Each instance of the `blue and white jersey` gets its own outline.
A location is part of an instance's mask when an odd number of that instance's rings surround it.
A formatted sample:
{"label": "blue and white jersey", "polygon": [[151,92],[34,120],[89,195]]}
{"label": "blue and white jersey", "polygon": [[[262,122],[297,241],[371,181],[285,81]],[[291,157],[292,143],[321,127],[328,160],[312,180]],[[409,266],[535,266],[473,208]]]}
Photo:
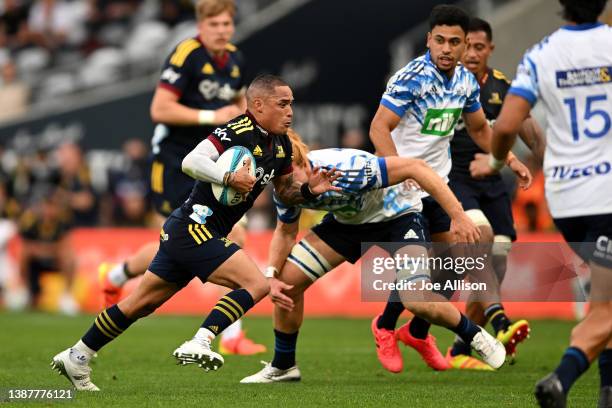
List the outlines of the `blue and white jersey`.
{"label": "blue and white jersey", "polygon": [[320,195],[313,201],[302,204],[296,207],[286,206],[274,197],[277,210],[278,218],[285,223],[293,223],[299,219],[301,208],[328,211],[332,213],[337,221],[346,224],[360,224],[387,221],[410,212],[420,212],[422,208],[419,192],[405,188],[403,183],[394,186],[388,187],[387,173],[385,160],[367,152],[355,149],[332,148],[312,151],[308,153],[308,158],[312,166],[330,169],[334,167],[347,175],[333,183],[342,188],[342,192],[330,191]]}
{"label": "blue and white jersey", "polygon": [[401,119],[398,125],[390,134],[396,146],[398,155],[423,159],[446,181],[451,168],[450,143],[457,122],[463,112],[471,113],[480,109],[479,94],[479,86],[474,75],[462,65],[457,66],[453,75],[450,79],[435,66],[428,53],[413,60],[395,74],[389,81],[380,103],[398,115]]}
{"label": "blue and white jersey", "polygon": [[556,218],[612,213],[612,27],[599,23],[562,27],[535,46],[527,51],[517,70],[517,75],[508,92],[522,97],[533,105],[538,100],[542,100],[548,121],[547,140],[544,162],[544,172],[546,179],[546,194],[551,214]]}

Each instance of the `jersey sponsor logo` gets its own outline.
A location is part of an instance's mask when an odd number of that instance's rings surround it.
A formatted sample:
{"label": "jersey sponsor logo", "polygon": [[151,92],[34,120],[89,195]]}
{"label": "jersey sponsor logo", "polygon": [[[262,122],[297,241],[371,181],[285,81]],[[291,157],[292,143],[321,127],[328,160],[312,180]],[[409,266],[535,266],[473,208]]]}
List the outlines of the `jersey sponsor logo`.
{"label": "jersey sponsor logo", "polygon": [[258,145],[257,144],[253,151],[253,155],[256,156],[260,156],[260,158],[263,154],[261,147]]}
{"label": "jersey sponsor logo", "polygon": [[161,80],[164,81],[164,80],[172,84],[173,84],[180,79],[181,75],[181,74],[176,72],[170,67],[163,71],[161,76]]}
{"label": "jersey sponsor logo", "polygon": [[583,167],[563,166],[553,166],[552,178],[559,180],[567,180],[588,177],[599,175],[606,175],[611,173],[612,169],[612,162],[604,161],[597,164],[591,164]]}
{"label": "jersey sponsor logo", "polygon": [[488,101],[489,104],[498,104],[496,105],[502,104],[502,100],[499,93],[497,92],[493,92],[491,95],[491,97]]}
{"label": "jersey sponsor logo", "polygon": [[283,147],[281,145],[277,145],[277,149],[276,156],[274,157],[279,158],[284,158],[286,157],[285,154]]}
{"label": "jersey sponsor logo", "polygon": [[209,79],[204,79],[206,80],[201,81],[198,87],[200,92],[206,100],[211,100],[217,98],[226,101],[230,101],[234,99],[236,94],[236,90],[235,90],[227,83],[222,86],[217,82]]}
{"label": "jersey sponsor logo", "polygon": [[215,73],[213,66],[209,63],[207,62],[203,67],[201,72],[207,75],[211,75]]}
{"label": "jersey sponsor logo", "polygon": [[445,109],[428,109],[420,132],[423,134],[445,137],[451,134],[461,114],[461,108],[449,108]]}
{"label": "jersey sponsor logo", "polygon": [[228,137],[227,134],[226,128],[216,128],[213,132],[213,134],[219,137],[221,141],[231,142],[231,138]]}
{"label": "jersey sponsor logo", "polygon": [[265,170],[261,167],[258,167],[255,172],[256,182],[260,181],[260,185],[264,186],[270,183],[274,177],[275,173],[274,169],[273,168],[269,174],[265,174]]}
{"label": "jersey sponsor logo", "polygon": [[596,67],[562,71],[556,71],[556,82],[558,88],[564,88],[586,86],[601,84],[608,84],[612,82],[612,66],[604,66],[600,67]]}
{"label": "jersey sponsor logo", "polygon": [[612,261],[612,239],[606,236],[599,236],[596,242],[594,255]]}

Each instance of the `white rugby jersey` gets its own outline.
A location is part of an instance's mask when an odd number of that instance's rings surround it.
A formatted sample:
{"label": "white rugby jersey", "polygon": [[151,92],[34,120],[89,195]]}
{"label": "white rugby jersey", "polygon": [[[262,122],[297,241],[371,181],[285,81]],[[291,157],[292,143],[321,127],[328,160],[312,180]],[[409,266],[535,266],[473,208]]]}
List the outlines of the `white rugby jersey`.
{"label": "white rugby jersey", "polygon": [[480,109],[479,94],[479,86],[474,75],[461,64],[457,65],[454,74],[450,79],[435,66],[428,53],[413,60],[395,74],[389,81],[380,103],[401,117],[399,124],[391,133],[399,156],[413,157],[423,159],[446,181],[451,168],[450,143],[456,125],[463,112],[471,113]]}
{"label": "white rugby jersey", "polygon": [[517,70],[517,75],[508,92],[523,97],[533,105],[538,99],[543,102],[548,121],[547,142],[544,160],[544,172],[546,180],[546,195],[551,214],[556,218],[612,213],[612,28],[599,22],[561,28],[527,51]]}
{"label": "white rugby jersey", "polygon": [[367,152],[355,149],[341,148],[333,148],[312,151],[308,153],[308,158],[312,166],[316,166],[327,169],[335,168],[347,175],[335,181],[334,185],[342,188],[342,192],[330,191],[319,195],[316,200],[293,207],[287,206],[274,197],[277,210],[278,218],[285,223],[292,223],[299,219],[301,208],[320,210],[331,212],[337,221],[346,224],[361,224],[387,221],[411,212],[421,212],[422,206],[419,193],[406,188],[403,183],[388,188],[387,172],[385,160]]}

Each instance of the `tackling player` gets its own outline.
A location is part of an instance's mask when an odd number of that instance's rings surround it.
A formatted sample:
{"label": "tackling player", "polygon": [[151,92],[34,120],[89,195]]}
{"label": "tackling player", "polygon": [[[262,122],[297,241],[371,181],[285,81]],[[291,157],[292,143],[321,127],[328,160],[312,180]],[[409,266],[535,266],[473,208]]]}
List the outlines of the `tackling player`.
{"label": "tackling player", "polygon": [[[196,364],[206,370],[217,370],[224,362],[222,356],[211,350],[211,342],[231,324],[242,316],[269,292],[269,284],[252,259],[226,236],[268,184],[272,182],[279,197],[286,202],[296,205],[307,200],[314,200],[320,193],[339,189],[330,185],[339,175],[334,169],[321,171],[315,169],[305,183],[294,181],[291,160],[291,144],[286,134],[292,122],[292,91],[284,81],[272,75],[263,75],[253,80],[246,93],[248,111],[216,130],[185,157],[182,164],[183,170],[197,180],[188,200],[171,213],[160,234],[160,248],[137,288],[125,299],[99,314],[90,328],[76,344],[53,357],[52,366],[67,378],[79,390],[99,391],[91,381],[88,362],[97,351],[120,335],[135,321],[150,314],[196,277],[203,282],[211,282],[233,289],[216,303],[193,338],[176,349],[173,354],[180,364]],[[256,177],[248,173],[249,162],[236,172],[225,172],[215,162],[224,151],[233,146],[244,146],[252,152],[260,152],[255,156]],[[234,206],[223,206],[213,196],[211,183],[227,185],[242,193],[248,193],[244,201]]]}
{"label": "tackling player", "polygon": [[[267,272],[271,286],[270,297],[275,304],[274,317],[275,351],[273,360],[257,373],[243,379],[241,383],[263,383],[297,381],[302,378],[294,357],[298,335],[303,319],[304,293],[314,282],[345,261],[355,263],[361,256],[361,242],[365,239],[371,242],[405,242],[417,245],[408,245],[399,251],[417,256],[423,252],[424,245],[429,239],[421,211],[420,194],[406,187],[402,182],[411,177],[430,193],[451,216],[451,231],[467,242],[474,242],[479,236],[478,228],[471,222],[446,184],[424,161],[418,159],[394,157],[381,158],[357,149],[326,149],[309,152],[296,134],[289,132],[294,152],[294,171],[298,179],[306,180],[314,166],[339,169],[344,175],[333,184],[342,188],[342,192],[329,192],[321,195],[315,200],[296,206],[287,205],[277,199],[278,220],[269,251],[269,266]],[[498,368],[504,362],[505,352],[503,345],[460,313],[452,304],[442,301],[440,295],[424,294],[422,301],[409,296],[401,298],[403,305],[413,313],[454,331],[491,364]],[[329,211],[325,218],[296,244],[301,207]],[[430,281],[430,272],[426,265],[414,272],[398,271],[397,281]]]}
{"label": "tackling player", "polygon": [[548,121],[547,138],[544,165],[546,199],[556,226],[568,242],[579,243],[574,249],[589,265],[591,272],[590,306],[586,317],[572,330],[569,347],[565,352],[557,369],[537,383],[535,393],[541,407],[565,407],[571,386],[598,356],[601,382],[598,408],[612,407],[612,192],[612,86],[612,28],[597,21],[606,5],[606,0],[561,0],[563,15],[569,24],[559,29],[527,51],[519,67],[494,128],[494,135],[491,155],[479,157],[471,166],[473,176],[491,175],[495,169],[500,169],[515,140],[515,135],[532,107],[538,100],[542,100]]}

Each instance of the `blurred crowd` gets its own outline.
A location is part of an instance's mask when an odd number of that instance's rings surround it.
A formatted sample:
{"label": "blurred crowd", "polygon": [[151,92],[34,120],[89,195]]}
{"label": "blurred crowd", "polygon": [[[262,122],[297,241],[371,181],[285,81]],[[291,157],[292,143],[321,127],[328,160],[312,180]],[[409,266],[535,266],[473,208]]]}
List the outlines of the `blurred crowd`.
{"label": "blurred crowd", "polygon": [[[53,98],[100,86],[113,84],[124,79],[141,77],[158,71],[160,60],[178,41],[194,34],[194,21],[193,0],[0,0],[0,122],[18,117],[24,112],[31,101],[47,101]],[[273,0],[238,0],[237,22],[269,4]]]}

